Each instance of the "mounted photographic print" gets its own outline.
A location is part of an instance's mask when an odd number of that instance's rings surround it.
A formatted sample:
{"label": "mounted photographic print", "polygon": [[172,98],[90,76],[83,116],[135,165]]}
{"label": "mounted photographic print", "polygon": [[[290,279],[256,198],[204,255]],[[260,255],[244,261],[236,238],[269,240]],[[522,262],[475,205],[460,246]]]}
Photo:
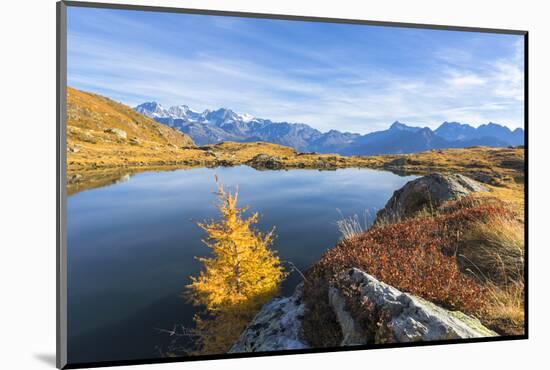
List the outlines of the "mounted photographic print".
{"label": "mounted photographic print", "polygon": [[69,368],[457,343],[527,338],[527,233],[527,140],[527,31],[518,31],[123,5],[58,2],[58,368]]}

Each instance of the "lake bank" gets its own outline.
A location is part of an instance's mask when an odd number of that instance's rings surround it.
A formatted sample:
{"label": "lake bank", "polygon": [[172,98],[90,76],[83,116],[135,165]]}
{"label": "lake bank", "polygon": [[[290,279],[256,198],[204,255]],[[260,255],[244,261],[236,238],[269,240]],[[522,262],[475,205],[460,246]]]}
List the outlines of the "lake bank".
{"label": "lake bank", "polygon": [[[333,170],[345,168],[366,168],[382,170],[404,175],[424,175],[435,172],[444,173],[460,173],[487,184],[503,189],[508,189],[507,198],[521,198],[523,193],[524,167],[524,148],[496,148],[478,147],[472,148],[435,150],[419,153],[358,157],[349,157],[329,154],[297,153],[294,149],[270,143],[225,143],[182,149],[172,148],[162,156],[174,156],[170,159],[153,156],[140,156],[130,161],[123,152],[114,152],[108,156],[88,153],[87,149],[81,148],[78,153],[68,153],[67,161],[68,165],[67,178],[69,195],[78,191],[105,185],[136,173],[151,171],[169,171],[177,169],[227,167],[245,165],[262,170],[283,170],[302,169]],[[103,160],[85,160],[89,157]]]}

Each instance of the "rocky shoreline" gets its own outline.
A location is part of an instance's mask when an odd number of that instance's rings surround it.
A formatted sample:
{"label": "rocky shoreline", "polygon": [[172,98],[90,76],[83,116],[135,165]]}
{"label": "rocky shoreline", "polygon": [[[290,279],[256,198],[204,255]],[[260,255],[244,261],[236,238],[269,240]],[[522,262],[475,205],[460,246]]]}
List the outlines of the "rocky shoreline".
{"label": "rocky shoreline", "polygon": [[[73,156],[69,156],[67,179],[70,194],[83,190],[115,182],[120,178],[147,171],[167,171],[181,169],[227,167],[246,165],[258,170],[282,170],[305,169],[327,171],[349,168],[364,168],[388,171],[400,175],[424,175],[436,172],[462,174],[472,179],[488,185],[504,187],[514,186],[516,181],[522,181],[523,169],[517,168],[514,158],[519,150],[523,158],[523,149],[492,149],[484,148],[458,149],[410,154],[363,157],[349,157],[312,153],[296,153],[293,149],[266,143],[222,143],[220,144],[184,149],[191,153],[184,159],[163,160],[159,159],[134,162],[130,161],[87,163],[72,160]],[[494,165],[478,165],[470,163],[470,157],[479,161],[483,158]],[[442,165],[433,160],[434,154],[446,159]],[[503,158],[507,167],[495,162],[497,158]],[[273,154],[266,154],[261,151],[270,152]]]}
{"label": "rocky shoreline", "polygon": [[[325,298],[336,320],[341,336],[340,346],[366,345],[393,342],[403,343],[421,341],[434,341],[499,336],[496,332],[486,327],[476,318],[459,311],[448,310],[420,297],[400,290],[379,280],[361,269],[354,267],[332,277],[327,293]],[[276,298],[264,306],[244,331],[237,342],[230,349],[229,353],[271,351],[310,348],[315,347],[305,340],[303,322],[308,312],[303,298],[304,286],[308,281],[298,284],[293,296]],[[388,214],[399,214],[402,218],[411,217],[428,205],[440,205],[446,201],[459,199],[475,192],[488,192],[487,188],[478,182],[461,175],[432,174],[409,182],[402,188],[396,191],[385,207],[378,214],[378,222],[382,219],[389,223]],[[353,307],[364,307],[359,311]]]}

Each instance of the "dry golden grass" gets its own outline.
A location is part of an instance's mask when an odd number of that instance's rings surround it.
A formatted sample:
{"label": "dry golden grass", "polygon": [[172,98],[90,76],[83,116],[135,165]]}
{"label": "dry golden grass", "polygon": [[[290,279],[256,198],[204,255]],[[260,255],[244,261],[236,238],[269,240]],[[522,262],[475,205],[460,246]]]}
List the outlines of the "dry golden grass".
{"label": "dry golden grass", "polygon": [[104,135],[105,130],[114,128],[124,130],[127,134],[127,141],[134,138],[161,145],[194,146],[192,140],[186,135],[165,125],[156,122],[136,112],[129,107],[104,97],[74,89],[69,87],[67,91],[67,127],[77,128],[76,132],[68,129],[68,137],[80,141],[93,142],[96,135],[99,141],[103,140],[121,144],[125,143],[118,140],[117,135],[110,134]]}
{"label": "dry golden grass", "polygon": [[119,167],[158,166],[183,162],[194,159],[200,162],[203,151],[197,150],[194,145],[192,140],[186,135],[165,125],[156,122],[134,111],[129,107],[101,96],[77,90],[72,88],[68,88],[67,97],[67,168],[71,176],[78,170],[101,169]]}
{"label": "dry golden grass", "polygon": [[213,151],[229,158],[233,156],[238,159],[244,161],[248,160],[259,154],[266,154],[272,156],[286,158],[294,156],[298,153],[292,148],[276,144],[264,142],[248,142],[244,143],[227,141],[216,144],[205,145],[201,148]]}
{"label": "dry golden grass", "polygon": [[492,283],[488,283],[488,287],[487,291],[489,303],[486,309],[484,320],[487,326],[494,328],[500,328],[502,333],[508,335],[520,335],[524,334],[525,307],[525,289],[523,279],[513,282],[503,286]]}
{"label": "dry golden grass", "polygon": [[524,273],[524,225],[512,215],[496,215],[486,220],[482,220],[470,223],[461,236],[458,259],[464,264],[470,266],[472,272],[482,279],[494,282],[502,285],[522,278]]}
{"label": "dry golden grass", "polygon": [[[92,94],[69,87],[67,90],[67,126],[78,127],[85,136],[86,130],[90,130],[95,134],[101,134],[107,129],[114,128],[123,130],[128,134],[127,140],[135,138],[164,145],[171,144],[178,146],[194,146],[193,141],[186,135],[172,128],[157,122],[138,113],[131,108],[125,105],[99,95]],[[80,135],[79,139],[84,140],[87,138]],[[112,138],[112,134],[107,136]]]}
{"label": "dry golden grass", "polygon": [[485,322],[489,327],[499,328],[501,332],[511,335],[518,334],[523,334],[524,316],[524,268],[525,264],[524,227],[523,218],[512,212],[507,214],[497,215],[485,220],[470,223],[460,238],[457,258],[460,264],[483,282],[487,289],[486,305],[484,315]]}
{"label": "dry golden grass", "polygon": [[475,196],[482,197],[492,197],[497,198],[507,203],[516,213],[518,218],[522,220],[524,219],[524,212],[525,198],[524,185],[515,183],[510,183],[499,186],[488,186],[491,191],[486,193],[480,193]]}
{"label": "dry golden grass", "polygon": [[391,156],[383,156],[387,159],[384,168],[393,168],[413,173],[424,174],[430,172],[460,173],[471,176],[475,179],[495,185],[505,185],[513,183],[523,184],[524,175],[524,148],[505,148],[471,147],[471,148],[432,150],[420,153],[396,156],[401,160],[394,161],[390,160]]}
{"label": "dry golden grass", "polygon": [[485,204],[487,208],[486,217],[470,218],[464,222],[456,236],[457,241],[454,253],[461,268],[464,272],[475,277],[485,288],[485,293],[484,297],[485,305],[481,318],[484,324],[502,334],[509,335],[520,335],[524,333],[524,303],[525,231],[523,207],[519,207],[515,199],[510,200],[495,191],[493,197],[480,193],[458,201],[448,203],[442,208],[443,212],[448,212],[458,208],[474,209]]}

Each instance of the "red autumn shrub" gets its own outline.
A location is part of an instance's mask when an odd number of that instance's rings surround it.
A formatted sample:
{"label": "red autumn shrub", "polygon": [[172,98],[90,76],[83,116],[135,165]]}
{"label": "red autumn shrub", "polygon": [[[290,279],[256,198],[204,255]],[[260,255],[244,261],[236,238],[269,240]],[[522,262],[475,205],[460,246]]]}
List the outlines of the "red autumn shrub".
{"label": "red autumn shrub", "polygon": [[501,202],[490,199],[480,200],[468,197],[444,205],[437,214],[428,217],[416,218],[397,223],[373,228],[352,238],[345,239],[324,254],[320,261],[306,272],[308,282],[305,286],[304,297],[308,313],[304,317],[304,329],[306,338],[313,346],[331,346],[338,345],[341,338],[339,327],[328,303],[328,287],[335,274],[356,266],[380,280],[401,290],[421,297],[448,309],[461,311],[471,315],[479,315],[485,307],[485,288],[470,272],[460,268],[456,256],[461,236],[472,222],[487,220],[496,215],[506,215],[510,213]]}

